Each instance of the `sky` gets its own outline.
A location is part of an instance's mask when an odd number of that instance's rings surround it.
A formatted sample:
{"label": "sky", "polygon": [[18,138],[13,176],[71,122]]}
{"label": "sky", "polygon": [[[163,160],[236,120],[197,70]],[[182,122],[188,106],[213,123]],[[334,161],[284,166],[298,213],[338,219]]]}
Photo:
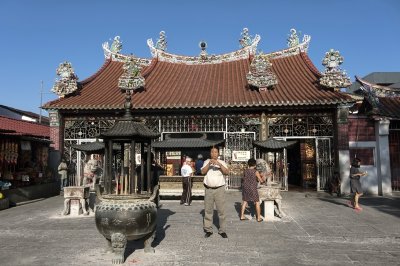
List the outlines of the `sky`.
{"label": "sky", "polygon": [[[340,68],[345,69],[353,82],[355,75],[363,77],[372,72],[400,72],[400,0],[394,0],[249,0],[244,1],[230,0],[205,0],[201,1],[179,0],[111,0],[34,0],[0,0],[0,104],[40,114],[40,105],[58,98],[51,90],[56,78],[56,69],[63,61],[70,61],[80,81],[94,74],[104,64],[103,41],[111,43],[114,36],[120,36],[123,47],[121,53],[147,58],[152,58],[146,42],[150,37],[156,43],[160,31],[165,31],[167,40],[167,52],[182,55],[197,56],[200,52],[199,41],[207,41],[207,54],[221,54],[240,49],[239,42],[243,28],[247,27],[253,37],[257,34],[262,37],[257,50],[267,53],[287,48],[287,40],[291,28],[295,28],[298,33],[310,35],[311,41],[308,54],[314,64],[320,71],[325,70],[321,63],[325,53],[331,49],[338,50],[345,59]],[[42,114],[48,115],[43,109]]]}

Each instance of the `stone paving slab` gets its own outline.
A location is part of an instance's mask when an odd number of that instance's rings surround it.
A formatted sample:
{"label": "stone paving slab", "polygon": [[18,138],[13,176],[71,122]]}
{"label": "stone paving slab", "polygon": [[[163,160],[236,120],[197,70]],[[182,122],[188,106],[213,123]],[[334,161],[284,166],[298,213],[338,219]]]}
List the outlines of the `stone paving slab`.
{"label": "stone paving slab", "polygon": [[[162,200],[163,205],[158,214],[157,237],[154,243],[156,252],[152,254],[144,253],[142,241],[129,241],[124,265],[286,265],[400,265],[400,197],[365,197],[360,200],[364,210],[359,213],[348,207],[345,198],[334,197],[324,193],[315,193],[287,192],[283,193],[283,212],[287,215],[281,219],[259,223],[255,221],[252,208],[246,215],[252,220],[240,221],[238,213],[241,199],[241,192],[228,192],[226,202],[228,239],[222,239],[215,228],[214,234],[206,240],[202,229],[203,201],[195,200],[191,206],[184,206],[173,200]],[[0,211],[0,265],[61,265],[111,265],[112,254],[105,253],[106,241],[97,231],[93,215],[77,217],[61,216],[63,205],[63,198],[59,196]]]}

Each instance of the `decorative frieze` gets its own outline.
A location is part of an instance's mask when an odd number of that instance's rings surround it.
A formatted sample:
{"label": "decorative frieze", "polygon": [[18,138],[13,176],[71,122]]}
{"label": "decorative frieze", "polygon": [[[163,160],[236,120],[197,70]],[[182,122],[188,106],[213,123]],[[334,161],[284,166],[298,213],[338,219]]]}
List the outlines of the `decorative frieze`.
{"label": "decorative frieze", "polygon": [[78,78],[74,71],[70,62],[64,61],[66,62],[61,63],[58,68],[57,67],[56,73],[59,77],[59,79],[56,79],[55,83],[53,86],[52,91],[57,94],[61,98],[71,93],[72,93],[78,89],[77,82]]}
{"label": "decorative frieze", "polygon": [[[161,30],[159,38],[155,45],[152,39],[148,39],[147,41],[152,57],[160,61],[175,63],[180,63],[193,65],[200,64],[215,64],[240,60],[249,58],[250,55],[256,55],[258,44],[262,38],[256,34],[254,38],[249,34],[248,28],[244,28],[241,34],[241,38],[239,41],[241,49],[228,53],[216,55],[214,54],[208,54],[204,48],[198,56],[186,56],[173,54],[166,52],[167,48],[167,44],[165,32]],[[291,29],[291,33],[287,41],[289,48],[274,52],[261,55],[263,57],[270,59],[296,55],[302,52],[307,52],[311,38],[309,35],[304,35],[301,42],[295,29]],[[132,57],[140,67],[148,66],[151,62],[152,59],[140,58],[130,55],[124,55],[120,53],[122,46],[119,36],[116,36],[110,48],[109,42],[104,42],[102,46],[104,51],[105,58],[110,59],[114,61],[125,62],[128,57]]]}
{"label": "decorative frieze", "polygon": [[118,87],[122,90],[135,90],[141,88],[145,86],[145,81],[144,77],[141,76],[140,69],[137,63],[134,58],[130,57],[128,57],[125,61],[123,68],[124,72],[123,73],[120,77],[118,81]]}
{"label": "decorative frieze", "polygon": [[260,90],[264,90],[277,84],[278,83],[277,76],[272,72],[271,68],[272,64],[269,62],[268,57],[263,56],[259,54],[254,57],[251,64],[249,72],[246,76],[249,85],[259,88]]}
{"label": "decorative frieze", "polygon": [[243,48],[233,52],[219,55],[207,54],[206,56],[205,51],[198,56],[185,56],[172,54],[157,48],[157,45],[154,44],[152,39],[146,40],[153,58],[157,58],[160,62],[161,61],[172,63],[180,63],[192,65],[201,64],[214,64],[226,62],[236,61],[242,59],[247,59],[250,55],[254,55],[256,52],[258,44],[261,38],[258,34],[252,39],[250,44],[248,43],[248,39],[246,39],[246,44]]}
{"label": "decorative frieze", "polygon": [[351,85],[350,79],[345,71],[339,67],[343,62],[343,58],[338,51],[331,49],[326,53],[321,64],[325,66],[325,70],[322,74],[322,76],[320,79],[320,84],[326,87],[338,89],[347,87]]}
{"label": "decorative frieze", "polygon": [[132,58],[136,63],[142,67],[150,65],[152,59],[140,58],[130,55],[124,55],[120,53],[120,52],[122,48],[122,43],[119,36],[115,36],[111,48],[108,42],[104,42],[102,45],[103,51],[104,51],[104,55],[106,59],[111,59],[112,61],[125,62],[127,59]]}
{"label": "decorative frieze", "polygon": [[284,57],[296,55],[300,53],[300,52],[304,52],[307,53],[311,39],[311,35],[304,35],[302,39],[302,42],[299,42],[299,38],[295,29],[291,29],[291,34],[288,39],[287,42],[289,48],[274,52],[270,53],[263,54],[262,56],[271,59]]}

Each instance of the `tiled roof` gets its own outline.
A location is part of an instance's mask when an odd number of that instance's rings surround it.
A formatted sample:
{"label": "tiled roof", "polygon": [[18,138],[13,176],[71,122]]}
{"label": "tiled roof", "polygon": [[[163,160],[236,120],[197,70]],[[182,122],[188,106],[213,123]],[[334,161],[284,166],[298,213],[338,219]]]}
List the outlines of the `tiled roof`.
{"label": "tiled roof", "polygon": [[[80,151],[89,152],[104,153],[105,148],[105,144],[104,142],[94,141],[96,142],[91,142],[80,144],[78,144],[72,145],[73,148]],[[119,143],[114,143],[113,146],[113,150],[121,150],[121,145],[117,144]]]}
{"label": "tiled roof", "polygon": [[[400,72],[373,72],[362,78],[362,79],[370,83],[372,83],[378,85],[388,86],[392,88],[400,88],[400,86],[398,85],[393,85],[400,82]],[[358,81],[356,79],[348,89],[348,92],[353,93],[361,93],[360,91],[361,83]]]}
{"label": "tiled roof", "polygon": [[160,137],[160,133],[151,130],[142,122],[135,122],[132,120],[126,119],[121,119],[116,122],[113,127],[106,131],[101,134],[101,137],[109,137],[131,138],[150,139],[154,139]]}
{"label": "tiled roof", "polygon": [[73,148],[80,151],[89,152],[99,152],[103,153],[105,148],[105,146],[104,142],[100,142],[96,141],[95,142],[91,142],[80,144],[72,145]]}
{"label": "tiled roof", "polygon": [[[193,65],[164,62],[153,59],[152,64],[142,71],[146,81],[145,89],[132,96],[133,109],[176,109],[230,107],[302,106],[319,105],[332,105],[354,101],[346,95],[319,86],[318,81],[320,74],[305,53],[272,59],[272,70],[278,78],[278,83],[272,90],[260,91],[249,88],[246,77],[249,70],[250,60],[246,59],[213,64]],[[118,87],[118,79],[123,72],[121,62],[107,60],[101,69],[93,76],[80,83],[80,90],[75,93],[48,103],[43,106],[47,109],[123,109],[124,97]]]}
{"label": "tiled roof", "polygon": [[203,148],[217,146],[223,143],[225,141],[223,140],[210,140],[199,138],[170,138],[172,139],[168,139],[161,141],[154,142],[152,145],[153,148],[160,149],[167,149],[186,148]]}
{"label": "tiled roof", "polygon": [[379,97],[378,113],[376,114],[389,118],[396,119],[400,119],[400,97]]}
{"label": "tiled roof", "polygon": [[32,112],[22,110],[7,106],[3,105],[0,105],[0,116],[2,116],[17,119],[19,120],[30,121],[36,120],[37,121],[41,120],[41,123],[44,124],[48,125],[49,123],[49,118],[44,116],[41,116]]}
{"label": "tiled roof", "polygon": [[11,133],[5,133],[3,134],[12,135],[27,136],[42,137],[49,138],[50,136],[50,128],[49,126],[36,123],[29,122],[0,116],[0,130],[3,131],[14,131]]}
{"label": "tiled roof", "polygon": [[267,139],[269,140],[261,141],[253,141],[254,146],[268,150],[279,150],[290,147],[297,143],[297,141],[287,141],[272,139]]}

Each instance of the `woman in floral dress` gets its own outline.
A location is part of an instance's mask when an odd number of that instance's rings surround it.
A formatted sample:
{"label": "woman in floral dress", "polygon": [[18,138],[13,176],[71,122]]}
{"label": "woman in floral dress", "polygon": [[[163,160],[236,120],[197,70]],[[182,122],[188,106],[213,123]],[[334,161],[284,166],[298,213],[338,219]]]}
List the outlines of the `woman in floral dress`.
{"label": "woman in floral dress", "polygon": [[257,221],[260,222],[262,221],[260,213],[261,212],[260,207],[259,197],[257,189],[257,182],[263,183],[263,180],[260,174],[256,169],[256,159],[252,158],[248,160],[248,168],[244,170],[244,175],[242,181],[242,204],[241,209],[240,220],[247,220],[244,215],[244,212],[248,202],[252,202],[255,204]]}

